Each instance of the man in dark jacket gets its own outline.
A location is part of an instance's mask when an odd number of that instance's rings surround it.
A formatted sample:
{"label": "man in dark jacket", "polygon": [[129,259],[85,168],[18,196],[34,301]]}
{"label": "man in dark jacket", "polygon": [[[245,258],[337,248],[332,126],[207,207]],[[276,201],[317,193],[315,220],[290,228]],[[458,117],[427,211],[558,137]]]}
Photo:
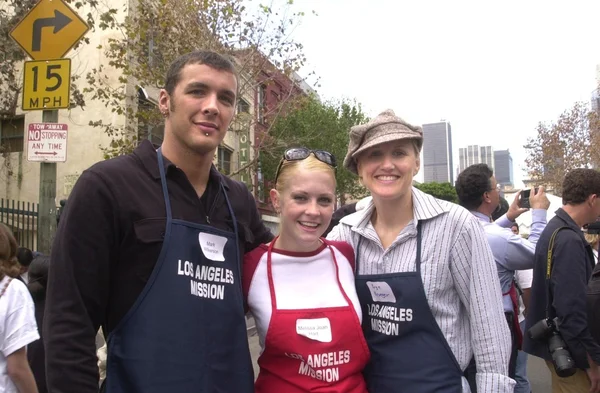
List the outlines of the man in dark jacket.
{"label": "man in dark jacket", "polygon": [[[546,305],[550,302],[550,318],[557,317],[559,331],[566,344],[578,370],[573,376],[562,378],[558,376],[552,362],[552,357],[548,349],[547,340],[535,340],[525,335],[524,350],[528,353],[545,359],[552,375],[553,392],[583,392],[600,393],[600,346],[593,339],[588,326],[586,295],[587,284],[594,266],[592,252],[583,235],[581,227],[596,220],[600,213],[600,172],[590,169],[576,169],[566,175],[563,184],[563,207],[556,211],[556,216],[548,223],[536,246],[534,273],[530,304],[526,318],[526,331],[536,323],[546,318]],[[552,263],[550,285],[551,300],[548,298],[546,274],[547,259],[551,238],[558,228],[565,228],[556,233],[552,253]]]}
{"label": "man in dark jacket", "polygon": [[100,325],[108,339],[106,393],[134,393],[253,392],[253,372],[248,344],[241,287],[241,259],[244,253],[273,238],[262,222],[253,198],[244,184],[221,175],[213,165],[213,160],[234,116],[237,101],[238,81],[233,63],[214,52],[197,51],[180,57],[171,65],[158,101],[160,111],[165,119],[163,145],[158,149],[148,141],[142,142],[132,154],[98,163],[82,173],[69,197],[68,208],[62,214],[52,250],[44,327],[48,390],[54,393],[95,393],[99,390],[95,338]]}

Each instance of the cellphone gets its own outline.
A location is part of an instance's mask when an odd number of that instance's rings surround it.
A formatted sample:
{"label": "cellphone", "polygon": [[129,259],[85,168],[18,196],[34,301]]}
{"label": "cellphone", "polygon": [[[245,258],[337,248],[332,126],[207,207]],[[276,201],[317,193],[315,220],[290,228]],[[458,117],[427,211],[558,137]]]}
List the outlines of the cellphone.
{"label": "cellphone", "polygon": [[[529,199],[531,190],[530,189],[526,189],[521,191],[519,200],[518,205],[521,208],[531,208]],[[538,190],[537,186],[534,190],[534,193],[537,194]]]}

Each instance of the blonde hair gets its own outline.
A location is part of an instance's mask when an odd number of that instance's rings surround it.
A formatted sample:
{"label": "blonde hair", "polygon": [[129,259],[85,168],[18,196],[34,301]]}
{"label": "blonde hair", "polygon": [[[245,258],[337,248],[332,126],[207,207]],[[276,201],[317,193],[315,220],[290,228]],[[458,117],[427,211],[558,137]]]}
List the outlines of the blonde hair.
{"label": "blonde hair", "polygon": [[298,171],[302,169],[308,171],[330,173],[333,178],[335,185],[336,183],[334,168],[316,158],[312,152],[306,159],[302,160],[284,161],[281,166],[281,167],[275,188],[277,191],[282,192],[286,190],[290,182]]}
{"label": "blonde hair", "polygon": [[20,266],[16,257],[18,248],[18,245],[10,229],[5,224],[0,224],[0,280],[7,276],[14,278],[18,276],[20,272]]}
{"label": "blonde hair", "polygon": [[592,234],[584,233],[585,238],[589,245],[593,246],[597,244],[600,239],[600,235],[596,234]]}

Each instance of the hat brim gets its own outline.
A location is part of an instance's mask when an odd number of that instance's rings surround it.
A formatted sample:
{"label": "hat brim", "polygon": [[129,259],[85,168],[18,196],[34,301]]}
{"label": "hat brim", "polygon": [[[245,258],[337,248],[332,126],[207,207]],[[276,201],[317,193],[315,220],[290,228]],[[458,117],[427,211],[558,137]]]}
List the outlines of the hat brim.
{"label": "hat brim", "polygon": [[411,139],[417,141],[420,149],[422,141],[422,138],[416,137],[414,132],[395,132],[393,133],[380,135],[370,140],[366,143],[360,146],[356,151],[352,153],[352,158],[355,159],[363,152],[368,149],[375,146],[386,143],[400,140]]}

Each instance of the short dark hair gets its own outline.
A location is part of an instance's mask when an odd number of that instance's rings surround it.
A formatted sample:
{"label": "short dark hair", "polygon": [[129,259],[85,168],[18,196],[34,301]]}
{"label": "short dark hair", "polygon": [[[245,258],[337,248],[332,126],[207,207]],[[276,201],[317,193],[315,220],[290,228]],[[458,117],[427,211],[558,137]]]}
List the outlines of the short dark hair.
{"label": "short dark hair", "polygon": [[476,164],[470,166],[461,172],[458,177],[455,186],[459,200],[459,204],[469,210],[475,210],[483,203],[483,194],[491,189],[491,178],[493,175],[493,171],[485,164]]}
{"label": "short dark hair", "polygon": [[593,169],[582,168],[572,170],[564,177],[562,188],[562,200],[564,205],[577,205],[585,202],[588,197],[593,194],[600,196],[600,172]]}
{"label": "short dark hair", "polygon": [[33,256],[32,251],[27,248],[23,247],[19,247],[17,251],[17,258],[19,262],[20,265],[24,267],[28,267],[31,263],[33,259]]}
{"label": "short dark hair", "polygon": [[29,282],[27,286],[35,302],[44,300],[47,286],[49,269],[50,267],[50,257],[45,255],[39,255],[33,259],[28,271],[29,275]]}
{"label": "short dark hair", "polygon": [[226,71],[230,72],[238,79],[234,64],[226,57],[213,51],[193,51],[177,58],[170,66],[165,79],[165,89],[169,95],[172,95],[175,88],[180,80],[181,71],[187,64],[203,64],[217,70]]}

